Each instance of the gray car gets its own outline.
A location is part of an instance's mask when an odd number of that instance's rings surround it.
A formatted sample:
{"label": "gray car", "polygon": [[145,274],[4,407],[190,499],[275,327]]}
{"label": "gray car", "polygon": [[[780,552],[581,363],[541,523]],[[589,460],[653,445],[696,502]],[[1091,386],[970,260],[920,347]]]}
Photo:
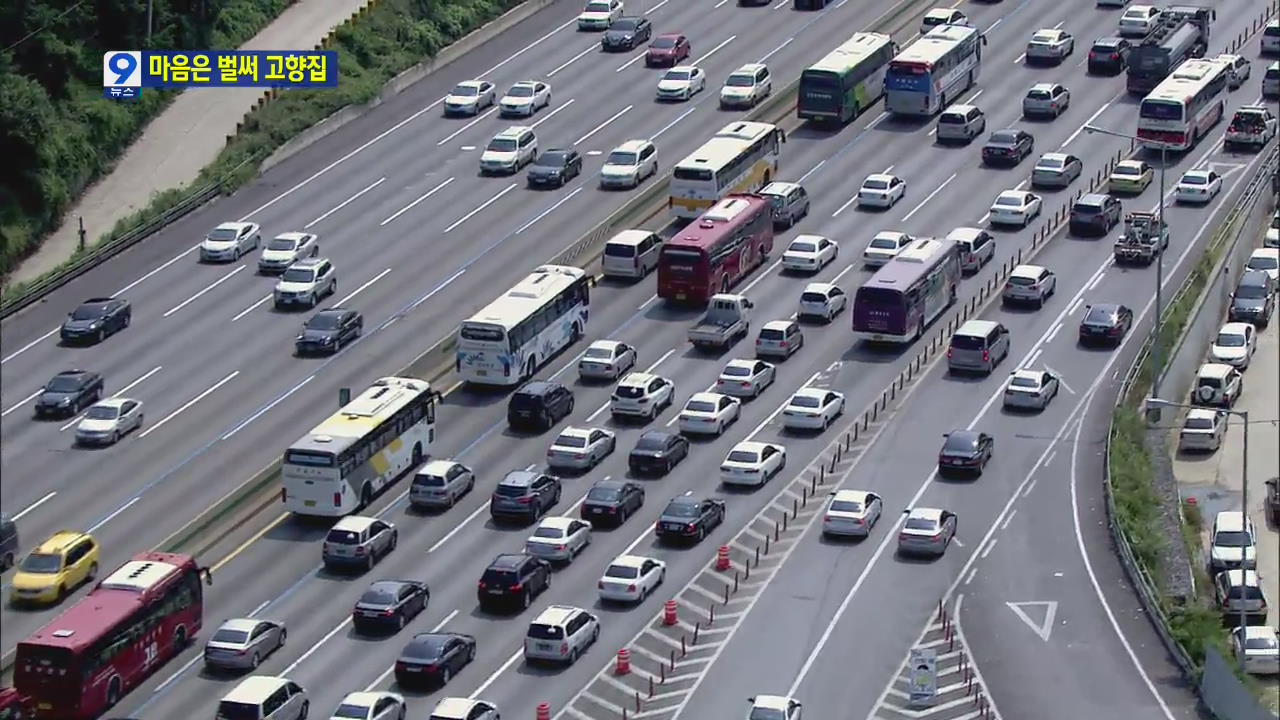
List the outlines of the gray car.
{"label": "gray car", "polygon": [[1064,153],[1051,152],[1043,154],[1037,162],[1032,171],[1031,184],[1033,188],[1050,187],[1066,188],[1083,173],[1083,163],[1079,158],[1073,155]]}
{"label": "gray car", "polygon": [[371,571],[377,560],[395,549],[398,539],[398,532],[391,523],[375,518],[352,515],[341,518],[329,531],[322,546],[322,559],[327,568],[338,566],[357,566]]}
{"label": "gray car", "polygon": [[898,552],[905,555],[929,555],[942,556],[957,532],[957,519],[955,514],[947,510],[926,508],[914,508],[909,513],[899,533]]}
{"label": "gray car", "polygon": [[204,647],[204,661],[207,668],[219,670],[255,670],[261,661],[285,645],[287,632],[283,622],[248,618],[238,618],[225,621],[211,636]]}
{"label": "gray car", "polygon": [[1070,93],[1064,86],[1058,83],[1038,83],[1029,90],[1022,103],[1022,112],[1025,117],[1041,117],[1056,118],[1068,109],[1070,102]]}
{"label": "gray car", "polygon": [[773,206],[772,212],[775,228],[789,228],[808,214],[810,205],[809,197],[804,187],[798,183],[784,182],[772,182],[763,187],[758,193],[770,200]]}

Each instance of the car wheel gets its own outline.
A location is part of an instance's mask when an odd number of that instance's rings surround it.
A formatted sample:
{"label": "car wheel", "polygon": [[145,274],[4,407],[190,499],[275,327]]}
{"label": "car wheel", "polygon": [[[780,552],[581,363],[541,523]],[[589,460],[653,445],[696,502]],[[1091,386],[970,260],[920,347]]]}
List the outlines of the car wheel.
{"label": "car wheel", "polygon": [[114,431],[109,438],[109,444],[116,444],[119,440],[119,433]]}
{"label": "car wheel", "polygon": [[406,619],[404,615],[400,613],[397,620],[397,630],[403,630],[406,623]]}
{"label": "car wheel", "polygon": [[259,653],[255,652],[251,659],[251,669],[255,670],[259,667],[260,663],[260,657]]}
{"label": "car wheel", "polygon": [[280,632],[277,649],[285,648],[287,637],[287,632],[283,627]]}
{"label": "car wheel", "polygon": [[696,537],[697,542],[699,543],[705,539],[706,532],[704,527],[699,526]]}
{"label": "car wheel", "polygon": [[530,592],[526,591],[522,596],[522,604],[524,609],[528,609],[530,607],[532,598]]}

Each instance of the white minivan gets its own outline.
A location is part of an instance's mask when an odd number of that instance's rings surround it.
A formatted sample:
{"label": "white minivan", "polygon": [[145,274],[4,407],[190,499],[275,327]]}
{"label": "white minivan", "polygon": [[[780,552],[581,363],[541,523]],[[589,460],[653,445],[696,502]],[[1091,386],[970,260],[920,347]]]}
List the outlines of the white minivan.
{"label": "white minivan", "polygon": [[256,675],[245,679],[221,700],[215,716],[216,720],[305,720],[309,711],[309,702],[304,689],[294,682],[282,677]]}
{"label": "white minivan", "polygon": [[602,272],[605,277],[626,278],[642,278],[657,267],[662,245],[662,239],[652,231],[629,229],[618,233],[605,244],[602,259]]}

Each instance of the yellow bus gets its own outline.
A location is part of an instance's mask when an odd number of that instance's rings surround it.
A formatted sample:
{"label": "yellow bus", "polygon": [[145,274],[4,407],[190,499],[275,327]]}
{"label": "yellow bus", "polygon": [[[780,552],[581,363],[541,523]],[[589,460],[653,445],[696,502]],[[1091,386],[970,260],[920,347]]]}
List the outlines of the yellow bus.
{"label": "yellow bus", "polygon": [[672,175],[668,204],[676,218],[694,219],[727,195],[733,193],[749,193],[757,191],[776,177],[781,146],[785,141],[785,133],[774,124],[740,121],[727,125],[702,146],[676,165]]}

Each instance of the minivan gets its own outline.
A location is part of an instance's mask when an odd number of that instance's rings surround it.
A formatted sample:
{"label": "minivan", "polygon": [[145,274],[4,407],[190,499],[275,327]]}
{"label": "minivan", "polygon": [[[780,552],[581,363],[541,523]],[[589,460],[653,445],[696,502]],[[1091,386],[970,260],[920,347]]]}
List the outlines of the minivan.
{"label": "minivan", "polygon": [[540,661],[557,662],[572,665],[584,651],[597,640],[600,629],[599,620],[589,612],[573,606],[553,605],[544,610],[530,624],[525,637],[523,653],[527,662]]}
{"label": "minivan", "polygon": [[810,207],[809,197],[804,187],[798,183],[786,182],[770,182],[757,193],[771,200],[773,207],[772,212],[773,222],[775,229],[789,228],[808,214]]}
{"label": "minivan", "polygon": [[309,711],[309,702],[304,689],[297,684],[283,677],[255,675],[245,679],[219,702],[215,720],[305,720]]}
{"label": "minivan", "polygon": [[946,239],[954,243],[960,253],[961,269],[964,274],[978,272],[988,262],[994,258],[995,246],[994,237],[987,231],[982,229],[969,227],[961,227],[953,230],[948,234]]}
{"label": "minivan", "polygon": [[949,371],[956,373],[966,371],[975,371],[988,375],[1000,361],[1005,359],[1010,350],[1010,332],[999,322],[983,320],[971,320],[964,323],[952,336],[947,354]]}
{"label": "minivan", "polygon": [[14,566],[19,544],[19,539],[16,524],[7,514],[0,514],[0,573]]}
{"label": "minivan", "polygon": [[642,278],[657,267],[662,241],[657,234],[646,230],[629,229],[621,231],[605,243],[602,259],[602,272],[605,277],[624,278]]}
{"label": "minivan", "polygon": [[571,391],[560,383],[545,381],[535,381],[525,385],[513,393],[509,401],[507,414],[508,424],[512,429],[540,431],[548,429],[572,413],[574,406],[574,397]]}
{"label": "minivan", "polygon": [[970,105],[953,105],[942,111],[939,117],[936,130],[936,139],[938,143],[957,142],[966,144],[985,131],[986,127],[985,115],[980,108]]}

